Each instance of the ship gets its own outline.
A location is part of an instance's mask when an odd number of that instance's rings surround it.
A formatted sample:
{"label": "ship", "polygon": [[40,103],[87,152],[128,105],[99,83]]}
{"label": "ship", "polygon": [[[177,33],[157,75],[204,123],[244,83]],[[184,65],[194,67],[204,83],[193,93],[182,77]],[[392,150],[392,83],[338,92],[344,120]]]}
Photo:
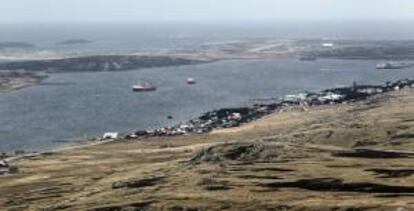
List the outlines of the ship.
{"label": "ship", "polygon": [[376,69],[400,69],[410,67],[410,65],[403,63],[386,62],[384,63],[380,63],[376,65]]}
{"label": "ship", "polygon": [[191,84],[196,84],[196,80],[195,79],[190,77],[191,78],[187,78],[187,84],[193,85]]}
{"label": "ship", "polygon": [[133,91],[136,92],[141,92],[152,91],[156,91],[157,89],[158,88],[151,83],[149,82],[144,82],[142,83],[133,85],[132,88]]}

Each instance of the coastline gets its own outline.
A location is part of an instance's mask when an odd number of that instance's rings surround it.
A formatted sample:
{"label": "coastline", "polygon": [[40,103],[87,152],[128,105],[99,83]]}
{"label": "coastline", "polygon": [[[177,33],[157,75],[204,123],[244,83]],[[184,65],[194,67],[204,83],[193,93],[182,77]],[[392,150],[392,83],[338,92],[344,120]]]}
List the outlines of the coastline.
{"label": "coastline", "polygon": [[129,52],[113,54],[109,53],[95,53],[73,54],[67,51],[67,56],[61,52],[55,56],[35,57],[31,59],[23,56],[19,59],[18,55],[3,58],[5,59],[0,65],[0,69],[7,69],[11,70],[20,69],[24,69],[32,71],[46,70],[50,72],[104,71],[115,71],[126,70],[150,67],[160,67],[170,65],[178,65],[193,64],[223,60],[234,59],[264,59],[268,58],[281,59],[302,59],[311,56],[314,58],[364,60],[413,60],[414,58],[410,53],[414,46],[414,41],[410,40],[396,41],[398,40],[341,40],[311,39],[264,39],[262,40],[242,40],[213,43],[205,43],[194,49],[189,49],[173,50],[165,49],[154,52]]}
{"label": "coastline", "polygon": [[[102,210],[138,208],[161,209],[188,208],[221,210],[225,208],[240,209],[249,206],[256,210],[285,207],[295,209],[327,210],[336,209],[395,210],[400,207],[413,208],[414,184],[412,162],[414,155],[412,138],[414,97],[414,80],[405,79],[377,85],[360,85],[322,90],[318,92],[289,95],[279,102],[257,104],[251,107],[225,108],[207,112],[194,119],[183,122],[171,127],[165,127],[149,131],[138,131],[115,140],[99,141],[35,153],[9,157],[5,159],[14,170],[5,171],[0,165],[0,209],[52,209]],[[298,193],[304,198],[297,198]]]}
{"label": "coastline", "polygon": [[[409,137],[413,116],[414,93],[412,89],[403,89],[398,91],[385,93],[373,96],[361,101],[345,104],[314,106],[306,110],[296,107],[282,113],[274,113],[239,127],[216,130],[212,133],[165,137],[150,137],[141,141],[122,140],[39,155],[13,161],[12,164],[19,167],[19,173],[0,176],[0,208],[51,209],[83,209],[96,210],[113,208],[148,207],[155,209],[164,209],[173,207],[194,208],[208,207],[214,210],[220,210],[224,206],[229,206],[233,209],[248,206],[257,209],[261,209],[282,206],[293,208],[327,210],[337,207],[342,209],[355,208],[378,210],[395,209],[399,207],[412,208],[410,192],[414,182],[410,176],[398,176],[382,177],[374,172],[391,171],[410,172],[412,143]],[[316,184],[334,185],[342,191],[324,189],[318,190]],[[357,154],[357,149],[370,149],[369,153]],[[369,193],[363,191],[367,186],[371,188]],[[294,197],[301,193],[305,198]],[[399,194],[395,189],[405,190]],[[384,156],[398,156],[390,159]],[[328,177],[332,179],[317,180]],[[277,191],[272,187],[280,187]]]}
{"label": "coastline", "polygon": [[[90,137],[85,140],[81,140],[80,143],[69,146],[63,146],[55,149],[36,152],[26,152],[23,150],[16,150],[17,155],[8,155],[1,159],[10,162],[22,159],[39,156],[46,154],[56,153],[104,144],[125,140],[132,141],[145,141],[155,137],[179,137],[189,135],[196,135],[220,133],[224,131],[236,131],[241,127],[254,125],[254,122],[272,115],[276,115],[294,110],[306,111],[310,109],[327,106],[337,106],[357,103],[373,97],[379,96],[392,92],[397,92],[402,89],[410,89],[414,87],[414,80],[406,79],[402,79],[397,81],[376,85],[355,85],[347,87],[343,87],[326,89],[316,93],[308,92],[295,95],[287,95],[276,102],[274,99],[272,103],[261,103],[248,107],[224,108],[203,113],[197,118],[178,123],[170,127],[163,127],[153,130],[139,130],[116,139],[103,140],[97,137]],[[235,114],[238,118],[233,118]]]}
{"label": "coastline", "polygon": [[32,73],[22,72],[1,72],[0,70],[0,94],[10,92],[21,89],[38,84],[48,77],[45,75],[40,75]]}
{"label": "coastline", "polygon": [[[309,101],[310,102],[300,102],[304,96],[300,96],[305,93],[302,93],[297,96],[293,96],[293,101],[288,102],[270,103],[258,102],[256,108],[246,108],[250,111],[253,110],[253,120],[255,115],[259,117],[264,114],[266,114],[270,112],[276,112],[273,110],[283,108],[282,104],[284,104],[288,107],[292,105],[299,104],[303,104],[310,105],[314,104]],[[330,90],[328,88],[327,90],[323,90],[319,93],[306,93],[307,94],[312,94],[314,99],[315,98],[326,98],[327,102],[322,102],[325,103],[331,103],[329,99],[329,98],[333,97],[337,97],[337,96],[329,94]],[[366,88],[374,90],[372,94],[375,94],[377,88],[382,88],[380,87],[385,85],[383,83],[382,85],[374,86],[370,87],[370,86],[365,87],[361,85],[361,89],[365,89]],[[235,113],[239,113],[238,111],[234,112],[230,111],[225,111],[227,110],[238,109],[240,108],[224,108],[218,110],[222,110],[225,112]],[[257,114],[256,113],[256,109],[265,111],[262,114],[261,111]],[[350,87],[343,87],[349,91]],[[237,121],[236,120],[235,124],[239,124],[241,122]],[[337,90],[333,92],[340,91],[340,89],[335,89]],[[209,132],[209,129],[207,129],[207,130],[203,132]],[[178,133],[182,133],[182,131],[178,131]],[[211,112],[218,112],[216,111],[208,111]],[[169,132],[170,128],[166,131]],[[392,89],[388,88],[386,89],[390,90]],[[26,73],[29,74],[33,74],[31,73]],[[391,83],[391,87],[393,86]],[[183,122],[184,124],[187,122]],[[222,120],[223,118],[219,119]],[[163,133],[165,132],[160,131]],[[335,99],[332,100],[335,101]],[[202,115],[204,114],[199,114]]]}
{"label": "coastline", "polygon": [[[0,92],[6,92],[37,84],[47,76],[35,76],[37,72],[55,73],[78,72],[92,72],[125,71],[144,68],[200,64],[226,60],[242,59],[246,60],[251,59],[300,59],[307,55],[311,55],[316,59],[374,60],[413,60],[412,55],[408,53],[410,49],[414,49],[414,41],[400,41],[384,40],[380,41],[342,40],[279,40],[268,39],[255,41],[241,40],[232,42],[212,43],[207,43],[198,49],[188,50],[132,53],[120,54],[107,54],[63,55],[51,57],[15,60],[18,58],[5,60],[0,63],[0,71],[19,71],[24,70],[29,74],[33,74],[32,78],[18,77],[13,78],[12,83],[1,87],[1,77],[0,80]],[[407,49],[402,53],[395,57],[395,53],[402,49]],[[329,43],[333,45],[329,47],[324,47],[323,43]]]}

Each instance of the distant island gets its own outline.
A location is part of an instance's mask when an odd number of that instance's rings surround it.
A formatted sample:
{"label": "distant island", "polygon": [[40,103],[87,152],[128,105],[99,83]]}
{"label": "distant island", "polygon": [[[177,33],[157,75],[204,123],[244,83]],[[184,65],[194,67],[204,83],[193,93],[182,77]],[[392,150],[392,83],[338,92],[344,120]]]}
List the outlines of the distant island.
{"label": "distant island", "polygon": [[146,68],[161,67],[179,65],[187,65],[203,63],[208,61],[203,60],[182,58],[167,56],[154,56],[132,55],[95,55],[91,56],[87,56],[70,58],[28,61],[23,61],[3,63],[0,64],[0,70],[7,70],[42,71],[59,73],[64,72],[89,72],[112,71],[117,71],[130,70],[142,68]]}
{"label": "distant island", "polygon": [[0,49],[11,48],[31,48],[36,47],[35,45],[30,43],[24,42],[0,42]]}
{"label": "distant island", "polygon": [[[0,71],[15,71],[56,73],[73,72],[93,72],[134,70],[144,68],[150,68],[183,65],[191,65],[229,59],[297,59],[301,61],[312,61],[325,58],[332,59],[342,59],[395,60],[414,60],[414,41],[403,41],[377,40],[373,41],[359,40],[327,40],[316,39],[312,40],[277,40],[233,41],[217,43],[210,43],[190,51],[175,51],[167,53],[155,54],[133,54],[87,55],[75,57],[22,61],[12,61],[0,63]],[[34,46],[28,43],[10,42],[0,43],[0,48],[13,47],[27,47]],[[73,39],[59,43],[66,44],[86,43],[91,41],[80,39]]]}
{"label": "distant island", "polygon": [[55,43],[58,45],[68,45],[83,44],[88,44],[93,42],[94,41],[83,39],[71,39],[67,40]]}

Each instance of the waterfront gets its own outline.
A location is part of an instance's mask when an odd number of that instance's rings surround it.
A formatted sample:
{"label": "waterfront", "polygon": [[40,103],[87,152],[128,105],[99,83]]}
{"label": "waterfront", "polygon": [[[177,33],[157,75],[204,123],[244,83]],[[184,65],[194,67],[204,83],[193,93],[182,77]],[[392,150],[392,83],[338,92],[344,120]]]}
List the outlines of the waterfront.
{"label": "waterfront", "polygon": [[[146,69],[122,72],[74,73],[50,74],[48,78],[39,85],[0,95],[0,151],[10,151],[19,149],[30,150],[49,150],[78,143],[73,140],[96,136],[100,136],[106,131],[130,132],[141,129],[155,128],[166,125],[172,125],[178,122],[196,117],[204,112],[225,107],[234,107],[253,104],[252,99],[282,97],[287,94],[292,94],[307,91],[317,91],[328,88],[351,85],[353,81],[363,84],[376,84],[411,77],[414,72],[413,68],[397,70],[375,70],[375,64],[379,61],[359,60],[319,60],[315,62],[302,62],[295,60],[226,60],[207,64]],[[156,92],[144,93],[132,93],[131,86],[138,79],[148,79],[160,88]],[[186,77],[195,77],[198,83],[193,86],[186,85]],[[172,120],[166,119],[168,115],[174,116]]]}

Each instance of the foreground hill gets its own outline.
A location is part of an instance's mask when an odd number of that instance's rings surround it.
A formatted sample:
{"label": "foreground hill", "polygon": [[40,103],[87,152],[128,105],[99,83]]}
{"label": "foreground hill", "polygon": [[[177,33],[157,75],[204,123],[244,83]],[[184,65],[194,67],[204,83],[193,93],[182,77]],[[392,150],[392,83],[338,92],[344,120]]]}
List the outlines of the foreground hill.
{"label": "foreground hill", "polygon": [[217,130],[207,134],[172,137],[159,137],[144,139],[140,141],[123,140],[23,158],[10,163],[20,168],[18,173],[0,176],[0,209],[29,210],[183,210],[381,210],[409,210],[414,208],[414,89],[404,90],[382,95],[357,103],[343,105],[310,107],[297,107],[289,111],[270,115],[237,128]]}

